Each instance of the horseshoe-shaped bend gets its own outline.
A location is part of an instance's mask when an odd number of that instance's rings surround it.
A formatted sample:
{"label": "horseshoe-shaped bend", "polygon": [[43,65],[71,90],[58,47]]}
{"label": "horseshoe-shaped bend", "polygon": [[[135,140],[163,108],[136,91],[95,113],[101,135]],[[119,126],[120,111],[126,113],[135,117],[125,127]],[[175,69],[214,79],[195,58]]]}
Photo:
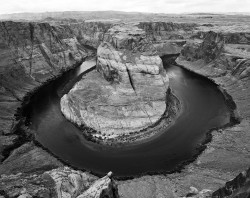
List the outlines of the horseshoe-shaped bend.
{"label": "horseshoe-shaped bend", "polygon": [[104,174],[108,171],[112,170],[116,176],[131,176],[149,173],[169,172],[174,170],[192,159],[199,154],[203,144],[207,141],[209,130],[223,126],[230,122],[230,112],[223,95],[214,83],[177,65],[169,64],[166,56],[161,56],[164,52],[164,48],[153,44],[148,40],[144,32],[136,27],[115,27],[110,29],[103,43],[98,47],[96,61],[85,61],[80,67],[66,73],[62,76],[49,84],[33,96],[29,105],[30,128],[34,130],[37,141],[61,159],[71,165],[80,169],[90,170],[98,174]]}

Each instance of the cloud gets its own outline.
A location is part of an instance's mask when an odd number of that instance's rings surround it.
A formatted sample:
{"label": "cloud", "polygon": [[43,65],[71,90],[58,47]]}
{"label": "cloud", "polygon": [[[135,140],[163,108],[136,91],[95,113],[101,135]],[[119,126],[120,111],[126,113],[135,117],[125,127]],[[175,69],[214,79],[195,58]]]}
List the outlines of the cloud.
{"label": "cloud", "polygon": [[152,0],[97,0],[17,0],[7,0],[2,2],[1,3],[0,10],[0,14],[10,13],[17,12],[34,12],[57,11],[82,11],[105,10],[135,11],[142,12],[181,13],[184,12],[238,12],[250,12],[250,0]]}

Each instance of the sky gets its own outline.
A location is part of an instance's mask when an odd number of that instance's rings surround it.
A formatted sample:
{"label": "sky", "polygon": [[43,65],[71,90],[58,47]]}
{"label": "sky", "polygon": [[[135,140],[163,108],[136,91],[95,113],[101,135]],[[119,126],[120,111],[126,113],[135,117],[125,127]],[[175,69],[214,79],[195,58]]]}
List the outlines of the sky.
{"label": "sky", "polygon": [[105,10],[128,11],[146,12],[161,13],[174,13],[207,12],[250,12],[250,0],[0,0],[0,14],[16,13],[25,12],[35,12],[58,11],[96,11]]}

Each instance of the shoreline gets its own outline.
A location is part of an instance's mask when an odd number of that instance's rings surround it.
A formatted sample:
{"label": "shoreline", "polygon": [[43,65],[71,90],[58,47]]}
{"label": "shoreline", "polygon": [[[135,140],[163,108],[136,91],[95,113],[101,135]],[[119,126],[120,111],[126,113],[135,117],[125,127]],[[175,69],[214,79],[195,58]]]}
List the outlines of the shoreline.
{"label": "shoreline", "polygon": [[213,79],[199,73],[197,73],[189,68],[179,64],[175,64],[178,66],[182,68],[187,70],[192,73],[206,79],[215,84],[221,93],[222,93],[226,103],[230,112],[230,123],[231,121],[232,116],[235,123],[236,121],[236,124],[239,124],[241,119],[241,118],[238,114],[237,109],[237,105],[233,99],[233,97],[229,94],[225,88],[224,88]]}

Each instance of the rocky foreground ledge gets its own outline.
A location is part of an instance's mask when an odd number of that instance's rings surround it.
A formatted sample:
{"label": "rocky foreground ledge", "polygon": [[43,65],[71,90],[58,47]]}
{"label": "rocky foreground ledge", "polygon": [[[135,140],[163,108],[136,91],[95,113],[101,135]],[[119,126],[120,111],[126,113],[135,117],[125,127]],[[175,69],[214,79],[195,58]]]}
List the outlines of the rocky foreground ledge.
{"label": "rocky foreground ledge", "polygon": [[163,64],[158,51],[147,36],[145,31],[132,24],[112,26],[104,36],[104,40],[99,46],[97,50],[97,71],[91,73],[85,76],[71,89],[69,93],[63,96],[61,100],[61,109],[66,118],[82,127],[86,126],[95,130],[82,130],[89,136],[100,141],[116,143],[126,143],[133,142],[151,137],[156,133],[167,127],[177,116],[180,108],[180,104],[177,98],[173,96],[169,87],[169,80],[163,67]]}
{"label": "rocky foreground ledge", "polygon": [[[80,172],[82,171],[76,171],[68,167],[61,167],[63,168],[54,169],[43,173],[39,175],[18,174],[6,175],[2,175],[0,179],[2,185],[8,193],[4,194],[8,197],[15,197],[24,198],[39,197],[43,198],[48,197],[59,197],[64,198],[68,197],[85,198],[90,198],[105,197],[114,198],[118,196],[117,191],[116,185],[112,178],[112,172],[108,173],[105,177],[99,179],[91,174]],[[27,186],[24,188],[14,190],[15,186],[19,186],[21,182],[23,186]]]}

